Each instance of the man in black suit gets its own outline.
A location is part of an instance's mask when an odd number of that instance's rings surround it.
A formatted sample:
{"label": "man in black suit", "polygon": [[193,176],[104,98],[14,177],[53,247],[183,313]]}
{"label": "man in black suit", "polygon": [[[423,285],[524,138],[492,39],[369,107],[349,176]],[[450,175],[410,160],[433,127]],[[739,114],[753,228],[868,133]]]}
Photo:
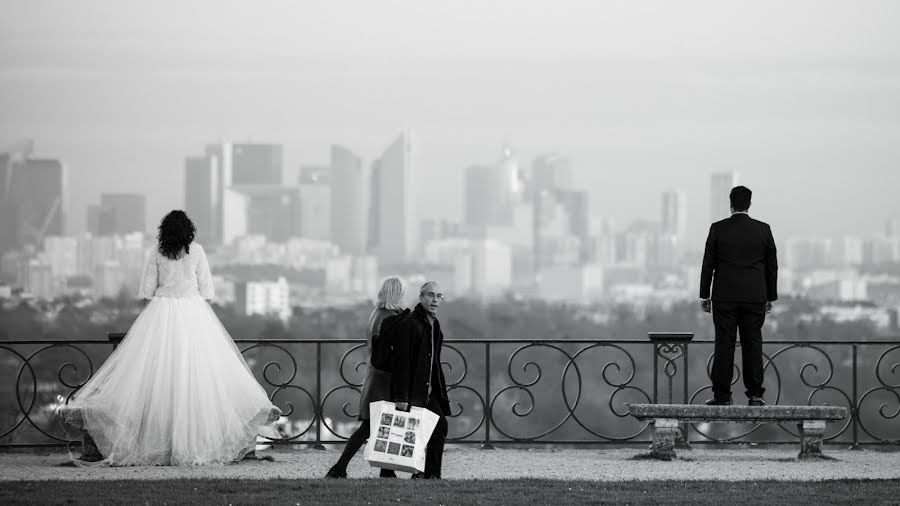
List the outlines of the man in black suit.
{"label": "man in black suit", "polygon": [[777,270],[776,247],[769,225],[751,218],[747,213],[750,206],[752,192],[744,186],[736,186],[730,193],[732,216],[712,224],[706,243],[702,267],[700,287],[701,309],[705,312],[712,312],[715,329],[715,352],[711,374],[713,398],[707,401],[707,405],[732,405],[731,393],[736,335],[740,330],[743,364],[743,377],[750,406],[764,405],[763,394],[762,328],[766,314],[772,310],[772,302],[777,299]]}
{"label": "man in black suit", "polygon": [[412,478],[441,479],[442,456],[448,429],[446,417],[450,415],[450,407],[441,360],[443,337],[437,313],[444,296],[438,283],[430,281],[420,287],[419,302],[411,313],[400,323],[392,357],[391,396],[397,408],[404,411],[413,406],[426,408],[439,416],[438,422],[427,444],[424,473],[414,473]]}

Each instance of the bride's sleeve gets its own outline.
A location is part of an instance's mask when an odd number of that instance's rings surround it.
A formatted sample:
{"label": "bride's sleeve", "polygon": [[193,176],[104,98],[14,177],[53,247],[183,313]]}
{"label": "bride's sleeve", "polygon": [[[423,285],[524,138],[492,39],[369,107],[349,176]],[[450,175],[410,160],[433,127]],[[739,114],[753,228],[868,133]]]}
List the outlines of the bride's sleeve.
{"label": "bride's sleeve", "polygon": [[214,298],[214,290],[213,283],[209,263],[205,251],[201,246],[199,260],[197,268],[197,274],[199,293],[205,299],[210,300]]}
{"label": "bride's sleeve", "polygon": [[151,249],[148,254],[144,270],[142,275],[138,297],[142,299],[149,299],[153,296],[158,285],[158,269],[155,249]]}

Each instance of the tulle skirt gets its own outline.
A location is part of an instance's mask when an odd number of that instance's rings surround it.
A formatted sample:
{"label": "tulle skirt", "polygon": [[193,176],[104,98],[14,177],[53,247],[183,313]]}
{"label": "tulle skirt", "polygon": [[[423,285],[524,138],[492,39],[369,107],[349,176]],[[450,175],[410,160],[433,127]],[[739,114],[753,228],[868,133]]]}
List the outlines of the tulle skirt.
{"label": "tulle skirt", "polygon": [[238,460],[254,448],[257,434],[273,434],[272,425],[280,413],[257,382],[233,341],[206,301],[198,296],[184,298],[159,297],[152,299],[134,323],[121,344],[69,404],[65,412],[78,419],[94,440],[109,465],[186,465],[223,464]]}

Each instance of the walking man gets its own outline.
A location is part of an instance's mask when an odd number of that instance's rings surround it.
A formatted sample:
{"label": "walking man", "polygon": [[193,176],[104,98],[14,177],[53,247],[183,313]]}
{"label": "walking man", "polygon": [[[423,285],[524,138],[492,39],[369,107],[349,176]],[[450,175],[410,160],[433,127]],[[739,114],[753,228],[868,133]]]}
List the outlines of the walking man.
{"label": "walking man", "polygon": [[398,329],[398,338],[394,348],[391,389],[392,400],[397,404],[397,409],[407,410],[412,406],[423,407],[438,415],[439,420],[427,445],[425,468],[424,473],[415,473],[412,478],[440,479],[443,449],[448,431],[446,416],[450,414],[445,378],[441,366],[441,351],[443,338],[437,313],[444,296],[438,283],[431,281],[424,284],[420,289],[419,302],[414,309],[403,321]]}

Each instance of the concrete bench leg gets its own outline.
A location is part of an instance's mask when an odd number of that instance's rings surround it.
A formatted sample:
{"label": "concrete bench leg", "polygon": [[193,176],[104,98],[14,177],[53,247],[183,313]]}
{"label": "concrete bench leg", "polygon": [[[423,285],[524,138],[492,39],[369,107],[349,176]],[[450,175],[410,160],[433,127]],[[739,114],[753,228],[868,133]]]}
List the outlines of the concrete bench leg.
{"label": "concrete bench leg", "polygon": [[805,421],[799,424],[800,434],[800,443],[801,447],[798,457],[800,459],[807,459],[824,458],[822,451],[826,421]]}
{"label": "concrete bench leg", "polygon": [[675,442],[679,434],[679,424],[677,420],[671,419],[654,419],[653,442],[651,449],[650,457],[656,459],[668,461],[676,457],[674,449]]}

